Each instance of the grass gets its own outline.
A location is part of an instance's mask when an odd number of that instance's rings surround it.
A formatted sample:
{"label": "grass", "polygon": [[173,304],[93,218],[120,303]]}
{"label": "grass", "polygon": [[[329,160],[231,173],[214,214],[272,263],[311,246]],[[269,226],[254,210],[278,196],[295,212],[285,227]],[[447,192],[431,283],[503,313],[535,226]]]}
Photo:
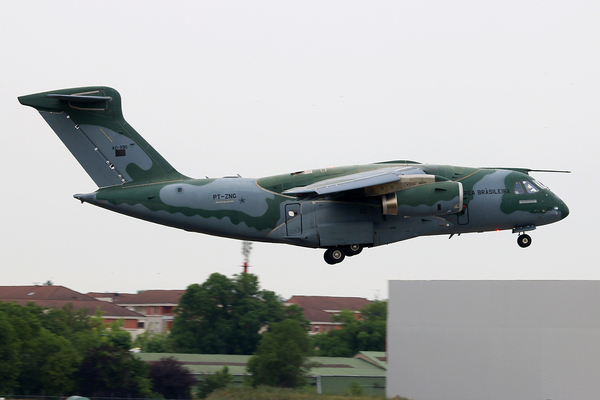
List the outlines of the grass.
{"label": "grass", "polygon": [[[313,400],[311,399],[324,400],[386,400],[386,397],[382,396],[361,395],[357,396],[333,394],[317,394],[313,390],[293,389],[289,389],[269,387],[264,387],[254,388],[247,386],[243,387],[239,386],[237,387],[230,387],[218,390],[210,394],[206,400]],[[410,399],[395,397],[394,400],[408,400]]]}

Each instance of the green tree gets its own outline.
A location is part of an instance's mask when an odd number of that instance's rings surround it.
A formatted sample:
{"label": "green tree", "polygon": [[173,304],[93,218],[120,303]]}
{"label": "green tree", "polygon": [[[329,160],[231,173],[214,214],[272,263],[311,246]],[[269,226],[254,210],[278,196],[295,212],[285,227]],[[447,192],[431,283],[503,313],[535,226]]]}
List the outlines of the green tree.
{"label": "green tree", "polygon": [[167,337],[167,334],[153,334],[147,331],[137,336],[133,344],[134,347],[138,347],[141,352],[148,353],[165,353],[166,351],[165,345]]}
{"label": "green tree", "polygon": [[273,291],[261,290],[256,275],[246,273],[237,275],[230,279],[223,275],[214,272],[202,285],[196,284],[190,285],[182,297],[177,308],[172,330],[167,339],[166,347],[167,351],[186,353],[225,354],[253,354],[261,337],[259,331],[269,323],[282,320],[284,316],[283,304]]}
{"label": "green tree", "polygon": [[29,343],[28,357],[24,357],[19,378],[21,393],[42,393],[56,395],[74,390],[78,386],[75,379],[81,358],[71,343],[63,337],[54,334],[42,327],[39,332]]}
{"label": "green tree", "polygon": [[92,397],[126,397],[131,398],[154,397],[151,388],[151,382],[148,377],[148,366],[142,361],[138,359],[129,351],[106,344],[87,350],[79,370],[80,392],[83,396]]}
{"label": "green tree", "polygon": [[288,319],[273,324],[269,332],[265,332],[255,355],[250,358],[246,367],[251,376],[252,386],[264,385],[291,388],[303,386],[306,382],[305,378],[309,370],[315,365],[308,364],[308,358],[310,354],[310,343],[307,331],[298,320]]}
{"label": "green tree", "polygon": [[196,381],[191,372],[179,361],[171,357],[164,357],[157,361],[149,363],[149,377],[152,383],[152,390],[157,393],[161,394],[166,399],[192,399],[191,390]]}
{"label": "green tree", "polygon": [[14,392],[17,386],[17,380],[19,373],[19,353],[18,349],[19,343],[18,335],[11,322],[10,316],[0,307],[0,393],[10,393]]}
{"label": "green tree", "polygon": [[209,394],[218,389],[226,388],[233,380],[233,376],[229,372],[228,366],[224,366],[222,370],[217,372],[213,374],[204,374],[202,381],[198,385],[198,396],[202,399],[206,398]]}
{"label": "green tree", "polygon": [[298,320],[305,329],[309,329],[310,322],[304,316],[303,309],[296,304],[291,304],[284,308],[284,319],[293,319]]}
{"label": "green tree", "polygon": [[313,337],[313,343],[317,355],[321,356],[336,357],[352,357],[360,351],[385,351],[386,342],[387,310],[387,301],[374,301],[360,310],[363,319],[356,319],[354,312],[347,310],[343,310],[332,318],[333,321],[342,323],[342,329],[335,329],[323,334],[318,334]]}
{"label": "green tree", "polygon": [[126,350],[131,350],[132,346],[131,334],[123,329],[124,320],[117,320],[110,323],[110,328],[105,334],[109,344],[113,345],[112,346]]}
{"label": "green tree", "polygon": [[97,309],[95,315],[90,316],[87,308],[75,310],[70,302],[67,305],[61,308],[53,308],[47,309],[40,315],[42,326],[51,332],[63,337],[72,343],[82,358],[86,351],[91,348],[99,346],[107,341],[108,337],[107,331],[107,326],[104,324],[101,311]]}
{"label": "green tree", "polygon": [[5,392],[20,393],[43,393],[54,395],[71,390],[75,387],[74,375],[81,359],[72,344],[66,339],[44,328],[41,321],[46,310],[33,304],[22,306],[12,303],[0,303],[0,355],[0,369],[2,373],[0,377],[0,386]]}

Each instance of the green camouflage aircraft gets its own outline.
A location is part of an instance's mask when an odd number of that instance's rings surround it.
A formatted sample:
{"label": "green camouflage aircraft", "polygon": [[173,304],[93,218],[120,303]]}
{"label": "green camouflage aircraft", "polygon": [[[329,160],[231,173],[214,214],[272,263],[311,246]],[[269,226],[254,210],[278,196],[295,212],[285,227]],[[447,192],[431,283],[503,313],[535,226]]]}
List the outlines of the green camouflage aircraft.
{"label": "green camouflage aircraft", "polygon": [[250,241],[272,242],[326,249],[324,257],[328,264],[340,263],[345,257],[359,254],[364,247],[375,247],[420,236],[504,230],[510,229],[519,234],[518,243],[522,248],[531,245],[531,237],[524,232],[561,220],[570,213],[566,204],[545,186],[528,174],[534,170],[518,168],[477,168],[424,164],[406,160],[307,170],[256,179],[236,177],[193,179],[179,173],[125,121],[122,114],[120,93],[110,87],[85,87],[45,92],[19,97],[20,103],[37,109],[100,189],[93,193],[73,195],[76,199],[113,211],[152,222],[190,231]]}

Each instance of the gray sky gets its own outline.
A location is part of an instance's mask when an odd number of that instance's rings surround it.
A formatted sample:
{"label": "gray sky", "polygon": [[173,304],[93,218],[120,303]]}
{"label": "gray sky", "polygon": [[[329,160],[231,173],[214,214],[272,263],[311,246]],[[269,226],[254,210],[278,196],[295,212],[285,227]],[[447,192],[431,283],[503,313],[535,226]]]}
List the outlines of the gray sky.
{"label": "gray sky", "polygon": [[35,110],[19,105],[16,96],[76,86],[105,85],[118,89],[122,96],[125,119],[179,171],[191,177],[239,175],[255,178],[306,169],[399,159],[477,167],[500,166],[573,170],[572,174],[534,174],[568,204],[572,214],[565,220],[532,232],[533,246],[521,250],[511,232],[424,237],[370,249],[333,267],[323,262],[323,251],[255,242],[250,262],[263,287],[286,297],[296,294],[337,295],[387,298],[387,280],[408,279],[600,279],[594,202],[600,198],[596,164],[600,143],[600,3],[593,1],[434,1],[172,2],[119,0],[98,2],[64,1],[5,1],[0,16],[0,108],[0,154],[5,169],[0,207],[2,226],[0,285],[24,285],[49,281],[80,291],[134,291],[142,289],[174,289],[205,280],[214,271],[230,276],[241,271],[242,258],[240,241],[184,232],[119,215],[79,202],[71,195],[96,190],[95,185]]}

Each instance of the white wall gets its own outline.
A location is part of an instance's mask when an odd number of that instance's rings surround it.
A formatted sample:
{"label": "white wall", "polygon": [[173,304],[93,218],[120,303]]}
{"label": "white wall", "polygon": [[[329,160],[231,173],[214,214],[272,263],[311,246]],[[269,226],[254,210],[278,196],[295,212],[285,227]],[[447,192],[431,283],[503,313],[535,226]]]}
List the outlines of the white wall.
{"label": "white wall", "polygon": [[399,395],[418,400],[512,399],[600,399],[600,281],[390,281],[388,333],[388,364],[387,397]]}

